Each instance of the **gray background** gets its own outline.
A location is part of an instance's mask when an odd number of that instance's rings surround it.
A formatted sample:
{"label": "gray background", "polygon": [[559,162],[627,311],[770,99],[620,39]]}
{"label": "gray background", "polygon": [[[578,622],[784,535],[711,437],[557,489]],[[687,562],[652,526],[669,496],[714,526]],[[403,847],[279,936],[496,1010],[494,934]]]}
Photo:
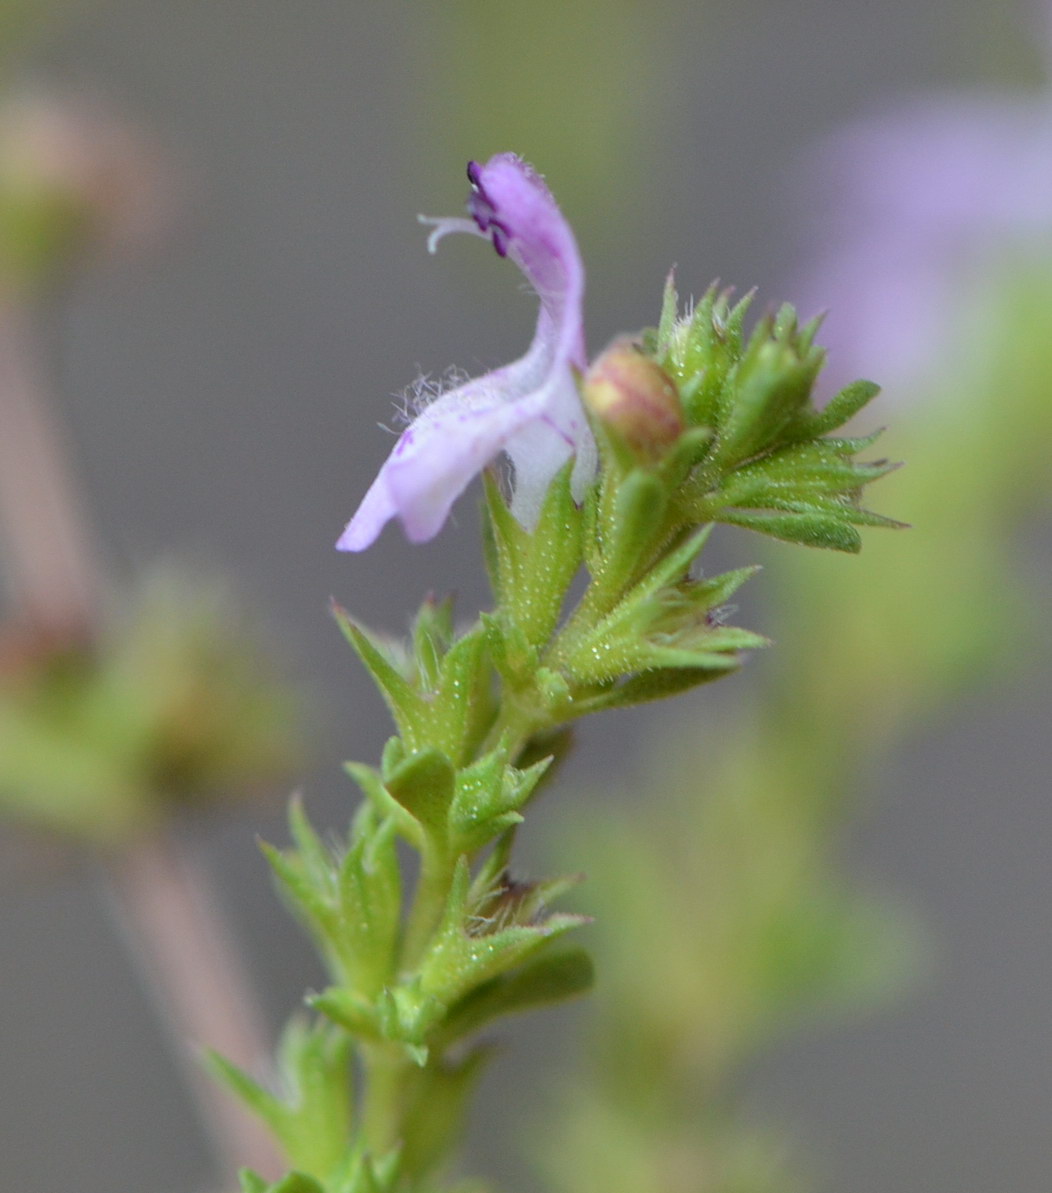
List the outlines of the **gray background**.
{"label": "gray background", "polygon": [[[163,137],[187,173],[181,218],[165,249],[147,260],[86,274],[50,321],[54,374],[77,438],[80,468],[115,569],[127,572],[166,552],[222,565],[263,609],[290,668],[316,692],[317,765],[304,784],[319,821],[342,824],[353,796],[338,761],[373,757],[387,730],[383,711],[325,613],[333,593],[369,623],[400,630],[424,589],[457,590],[466,611],[484,601],[471,501],[434,544],[411,550],[391,531],[366,557],[337,556],[330,547],[391,441],[376,427],[415,370],[480,369],[519,353],[534,313],[498,261],[467,241],[427,256],[415,213],[456,213],[464,197],[463,159],[505,146],[467,146],[436,96],[458,63],[443,59],[444,5],[270,0],[128,0],[82,9],[32,50],[42,77],[91,84]],[[929,982],[898,1006],[850,1028],[811,1032],[786,1045],[753,1080],[757,1105],[796,1126],[830,1185],[861,1193],[1044,1191],[1052,1181],[1052,960],[1049,948],[1048,678],[1036,671],[1016,686],[970,704],[886,764],[867,814],[846,845],[859,867],[918,907],[939,947]],[[608,224],[592,230],[585,207],[564,199],[589,264],[589,342],[653,321],[662,276],[672,260],[696,290],[715,275],[780,298],[798,263],[800,220],[784,190],[794,160],[815,135],[880,99],[950,81],[982,80],[1033,57],[1008,5],[863,0],[716,0],[653,5],[662,124],[641,158],[630,157],[610,184]],[[4,881],[0,906],[0,1186],[28,1193],[188,1190],[207,1181],[207,1151],[109,920],[97,875],[81,869],[29,884]],[[221,883],[275,1027],[319,974],[307,949],[273,897],[253,836],[282,840],[280,797],[269,810],[195,826],[192,841]],[[515,1189],[529,1185],[513,1154],[516,1125],[558,1079],[555,1048],[536,1066],[538,1023],[517,1028],[486,1086],[487,1120],[474,1132],[473,1161]],[[648,729],[643,713],[587,733],[564,786],[613,774]],[[525,844],[537,852],[543,815]],[[732,682],[755,683],[763,665]]]}

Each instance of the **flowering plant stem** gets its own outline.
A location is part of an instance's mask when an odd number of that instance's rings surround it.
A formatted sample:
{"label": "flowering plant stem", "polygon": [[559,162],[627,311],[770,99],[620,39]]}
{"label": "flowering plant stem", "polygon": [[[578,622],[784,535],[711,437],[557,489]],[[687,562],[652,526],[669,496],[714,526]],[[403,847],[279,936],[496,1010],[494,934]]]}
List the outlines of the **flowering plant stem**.
{"label": "flowering plant stem", "polygon": [[[293,850],[265,849],[286,900],[313,936],[329,972],[330,986],[306,999],[315,1017],[293,1019],[281,1043],[276,1087],[215,1056],[216,1072],[271,1126],[293,1172],[276,1186],[250,1170],[241,1175],[247,1193],[433,1193],[457,1140],[466,1097],[488,1051],[469,1039],[498,1018],[583,993],[591,982],[591,961],[560,939],[584,918],[548,910],[579,879],[520,880],[508,870],[516,828],[580,716],[668,696],[728,674],[765,638],[727,623],[726,601],[755,569],[704,577],[698,564],[713,522],[723,521],[816,547],[858,551],[858,525],[894,524],[860,507],[861,489],[892,466],[853,458],[872,441],[830,436],[877,391],[860,382],[817,411],[810,395],[824,356],[814,344],[817,323],[801,326],[788,306],[743,334],[747,301],[734,305],[714,289],[683,317],[670,280],[658,327],[610,348],[583,377],[583,271],[572,234],[539,175],[506,153],[469,167],[471,220],[435,220],[436,234],[468,230],[485,235],[524,272],[541,299],[537,331],[525,358],[440,396],[405,430],[337,545],[360,551],[396,516],[414,542],[432,537],[471,478],[504,450],[516,469],[510,496],[486,470],[484,544],[495,608],[458,631],[450,602],[424,601],[405,644],[368,631],[337,606],[336,621],[380,690],[397,727],[377,766],[346,766],[365,797],[345,841],[323,842],[297,803],[289,815]],[[416,887],[409,907],[396,839],[418,855]],[[580,571],[589,581],[575,609],[567,609]],[[349,1086],[351,1056],[357,1056],[361,1090]]]}

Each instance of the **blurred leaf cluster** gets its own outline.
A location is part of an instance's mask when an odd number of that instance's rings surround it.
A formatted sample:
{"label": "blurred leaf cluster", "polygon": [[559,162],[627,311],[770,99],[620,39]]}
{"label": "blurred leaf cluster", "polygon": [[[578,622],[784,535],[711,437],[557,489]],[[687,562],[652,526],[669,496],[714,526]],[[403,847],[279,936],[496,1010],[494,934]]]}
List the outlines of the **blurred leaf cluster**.
{"label": "blurred leaf cluster", "polygon": [[132,604],[95,639],[66,639],[16,627],[8,629],[0,662],[0,809],[35,826],[101,845],[117,845],[133,833],[154,825],[176,806],[243,798],[287,777],[299,754],[300,714],[298,697],[279,679],[231,598],[214,587],[209,589],[170,572],[160,572],[145,583]]}

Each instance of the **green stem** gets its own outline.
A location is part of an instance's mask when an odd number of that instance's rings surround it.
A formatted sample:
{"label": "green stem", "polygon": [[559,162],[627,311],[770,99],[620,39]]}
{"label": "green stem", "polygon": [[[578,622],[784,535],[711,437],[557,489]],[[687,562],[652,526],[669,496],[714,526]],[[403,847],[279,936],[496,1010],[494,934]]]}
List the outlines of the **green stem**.
{"label": "green stem", "polygon": [[411,972],[418,967],[447,904],[456,862],[447,852],[428,846],[421,852],[421,868],[413,903],[407,922],[400,967],[403,973]]}
{"label": "green stem", "polygon": [[496,748],[502,739],[508,741],[510,757],[514,759],[531,737],[551,727],[550,720],[543,712],[543,704],[534,686],[529,686],[512,694],[505,689],[499,712],[478,752],[480,757]]}
{"label": "green stem", "polygon": [[364,1086],[361,1110],[361,1138],[368,1152],[375,1157],[382,1157],[401,1142],[406,1105],[406,1080],[410,1073],[412,1062],[398,1045],[384,1044],[361,1044],[361,1054],[364,1066]]}

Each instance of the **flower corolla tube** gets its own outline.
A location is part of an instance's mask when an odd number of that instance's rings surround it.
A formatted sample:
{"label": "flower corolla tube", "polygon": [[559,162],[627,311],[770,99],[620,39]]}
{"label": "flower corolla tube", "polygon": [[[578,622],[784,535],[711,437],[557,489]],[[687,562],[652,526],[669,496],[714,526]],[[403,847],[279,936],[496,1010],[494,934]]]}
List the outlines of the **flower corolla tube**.
{"label": "flower corolla tube", "polygon": [[468,166],[470,218],[423,219],[433,227],[428,243],[430,251],[449,232],[466,232],[490,239],[498,254],[515,262],[540,300],[536,331],[526,354],[516,361],[449,390],[424,407],[401,436],[336,545],[339,550],[360,551],[372,544],[390,518],[399,517],[409,541],[424,542],[437,535],[457,498],[478,472],[504,451],[515,470],[511,510],[526,527],[534,524],[550,481],[573,454],[572,488],[579,500],[596,471],[596,447],[578,395],[577,375],[586,368],[582,313],[584,272],[574,235],[541,177],[516,155],[505,153]]}

